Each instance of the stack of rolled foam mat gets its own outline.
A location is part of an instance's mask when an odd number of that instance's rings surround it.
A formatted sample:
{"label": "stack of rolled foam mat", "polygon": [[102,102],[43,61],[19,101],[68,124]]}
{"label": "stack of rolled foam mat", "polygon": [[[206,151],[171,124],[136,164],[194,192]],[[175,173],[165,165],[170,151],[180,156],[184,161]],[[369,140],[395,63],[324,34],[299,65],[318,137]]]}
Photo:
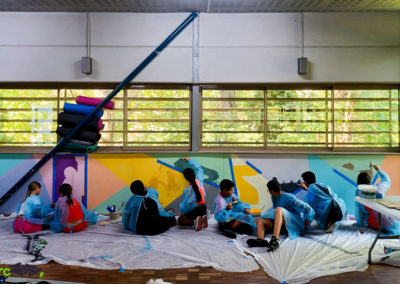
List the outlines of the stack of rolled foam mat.
{"label": "stack of rolled foam mat", "polygon": [[[75,99],[77,104],[64,103],[63,112],[59,113],[57,121],[58,125],[56,132],[59,137],[64,137],[98,105],[103,101],[101,99],[85,97],[86,96],[79,96]],[[78,133],[74,135],[68,143],[64,146],[62,151],[75,152],[84,152],[88,153],[96,151],[98,147],[98,142],[101,137],[100,131],[105,127],[100,117],[103,115],[103,110],[100,110]],[[110,101],[104,108],[110,109],[114,109],[114,102]]]}

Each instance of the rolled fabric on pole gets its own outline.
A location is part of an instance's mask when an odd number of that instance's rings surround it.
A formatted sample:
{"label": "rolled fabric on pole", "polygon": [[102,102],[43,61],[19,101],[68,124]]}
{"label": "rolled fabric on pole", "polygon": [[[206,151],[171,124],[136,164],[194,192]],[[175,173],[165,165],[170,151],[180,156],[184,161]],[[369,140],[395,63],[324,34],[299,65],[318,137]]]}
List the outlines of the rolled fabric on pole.
{"label": "rolled fabric on pole", "polygon": [[97,150],[98,146],[97,144],[91,146],[79,144],[80,143],[75,143],[70,141],[63,147],[62,151],[69,152],[78,152],[89,153],[93,152]]}
{"label": "rolled fabric on pole", "polygon": [[[95,106],[99,105],[103,101],[102,99],[85,97],[86,96],[78,96],[76,99],[76,103],[78,104],[91,106]],[[109,101],[104,107],[104,108],[112,110],[114,107],[114,103],[113,101]]]}
{"label": "rolled fabric on pole", "polygon": [[104,122],[100,119],[99,118],[98,126],[98,130],[103,130],[105,125],[101,122]]}
{"label": "rolled fabric on pole", "polygon": [[[93,106],[81,105],[66,103],[65,103],[63,108],[64,112],[71,113],[81,114],[86,115],[92,112],[96,107]],[[95,116],[99,118],[103,115],[103,110],[99,110],[99,111]]]}
{"label": "rolled fabric on pole", "polygon": [[92,146],[96,144],[91,142],[85,141],[74,139],[69,140],[74,143],[83,145],[88,146]]}
{"label": "rolled fabric on pole", "polygon": [[[95,143],[101,138],[101,134],[100,136],[99,132],[90,131],[83,129],[78,132],[71,138],[75,138],[76,139],[90,142]],[[57,134],[63,137],[65,137],[72,129],[73,128],[59,127],[58,127],[56,131]]]}
{"label": "rolled fabric on pole", "polygon": [[[73,127],[78,124],[81,120],[85,118],[85,115],[82,115],[74,113],[61,112],[58,116],[57,123],[65,127]],[[94,117],[83,127],[85,129],[97,131],[102,129],[102,120],[98,118]]]}

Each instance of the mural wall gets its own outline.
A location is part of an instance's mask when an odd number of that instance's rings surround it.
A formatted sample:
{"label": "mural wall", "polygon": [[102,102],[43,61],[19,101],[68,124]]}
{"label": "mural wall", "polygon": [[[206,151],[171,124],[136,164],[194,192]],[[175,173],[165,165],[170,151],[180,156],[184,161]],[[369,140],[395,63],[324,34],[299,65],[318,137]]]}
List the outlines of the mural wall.
{"label": "mural wall", "polygon": [[[400,195],[400,155],[358,155],[270,154],[193,154],[191,157],[197,160],[202,166],[205,176],[205,187],[207,195],[207,203],[211,209],[215,197],[219,192],[219,182],[225,178],[232,179],[236,185],[235,189],[242,200],[251,204],[253,208],[268,210],[272,205],[265,183],[275,177],[281,182],[285,191],[297,193],[300,197],[305,194],[296,186],[301,179],[301,173],[308,170],[312,171],[317,175],[317,180],[330,185],[340,197],[344,199],[350,213],[354,213],[354,198],[357,175],[362,171],[370,171],[374,177],[376,173],[369,165],[379,164],[390,176],[393,183],[387,195]],[[57,190],[60,184],[69,183],[73,186],[75,195],[82,198],[89,208],[105,213],[107,206],[114,205],[118,208],[122,202],[128,200],[131,195],[129,187],[133,180],[140,179],[145,183],[158,190],[160,202],[166,207],[174,207],[179,213],[179,205],[182,191],[187,184],[181,172],[186,166],[186,162],[182,159],[186,154],[59,154],[44,165],[41,169],[30,181],[36,180],[42,184],[41,197],[45,203],[55,201],[58,196]],[[16,183],[43,155],[29,154],[0,154],[0,194],[2,195]],[[0,213],[15,212],[17,204],[25,197],[27,183],[0,208]]]}

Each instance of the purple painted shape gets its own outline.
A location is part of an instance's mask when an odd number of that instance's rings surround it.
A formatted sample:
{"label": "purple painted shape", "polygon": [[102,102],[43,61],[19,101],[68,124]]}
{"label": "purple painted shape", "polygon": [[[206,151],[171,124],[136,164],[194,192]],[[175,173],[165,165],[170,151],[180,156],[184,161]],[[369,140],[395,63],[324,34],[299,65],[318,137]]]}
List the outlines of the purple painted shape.
{"label": "purple painted shape", "polygon": [[58,190],[61,185],[65,180],[66,178],[65,174],[65,170],[69,167],[71,167],[77,171],[78,171],[78,162],[76,161],[76,157],[73,155],[67,155],[65,156],[55,156],[55,179],[53,195],[53,201],[57,201],[60,194]]}
{"label": "purple painted shape", "polygon": [[[16,211],[18,205],[25,197],[29,183],[33,181],[38,181],[42,185],[42,189],[40,195],[44,204],[49,204],[51,201],[47,190],[39,170],[25,183],[21,186],[19,190],[10,197],[0,208],[0,213],[11,213]],[[26,158],[14,167],[3,174],[0,178],[1,189],[0,190],[3,194],[9,189],[28,171],[36,164],[36,160],[32,157],[30,158]]]}

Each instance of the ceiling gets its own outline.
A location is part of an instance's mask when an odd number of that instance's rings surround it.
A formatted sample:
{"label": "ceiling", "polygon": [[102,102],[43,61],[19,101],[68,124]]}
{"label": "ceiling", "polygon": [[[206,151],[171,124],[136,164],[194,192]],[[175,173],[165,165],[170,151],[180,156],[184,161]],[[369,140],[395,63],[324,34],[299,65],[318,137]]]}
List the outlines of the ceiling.
{"label": "ceiling", "polygon": [[206,13],[251,13],[282,12],[347,12],[400,11],[400,0],[0,0],[0,11],[50,12],[120,12],[143,13],[164,13],[187,12],[196,11]]}

